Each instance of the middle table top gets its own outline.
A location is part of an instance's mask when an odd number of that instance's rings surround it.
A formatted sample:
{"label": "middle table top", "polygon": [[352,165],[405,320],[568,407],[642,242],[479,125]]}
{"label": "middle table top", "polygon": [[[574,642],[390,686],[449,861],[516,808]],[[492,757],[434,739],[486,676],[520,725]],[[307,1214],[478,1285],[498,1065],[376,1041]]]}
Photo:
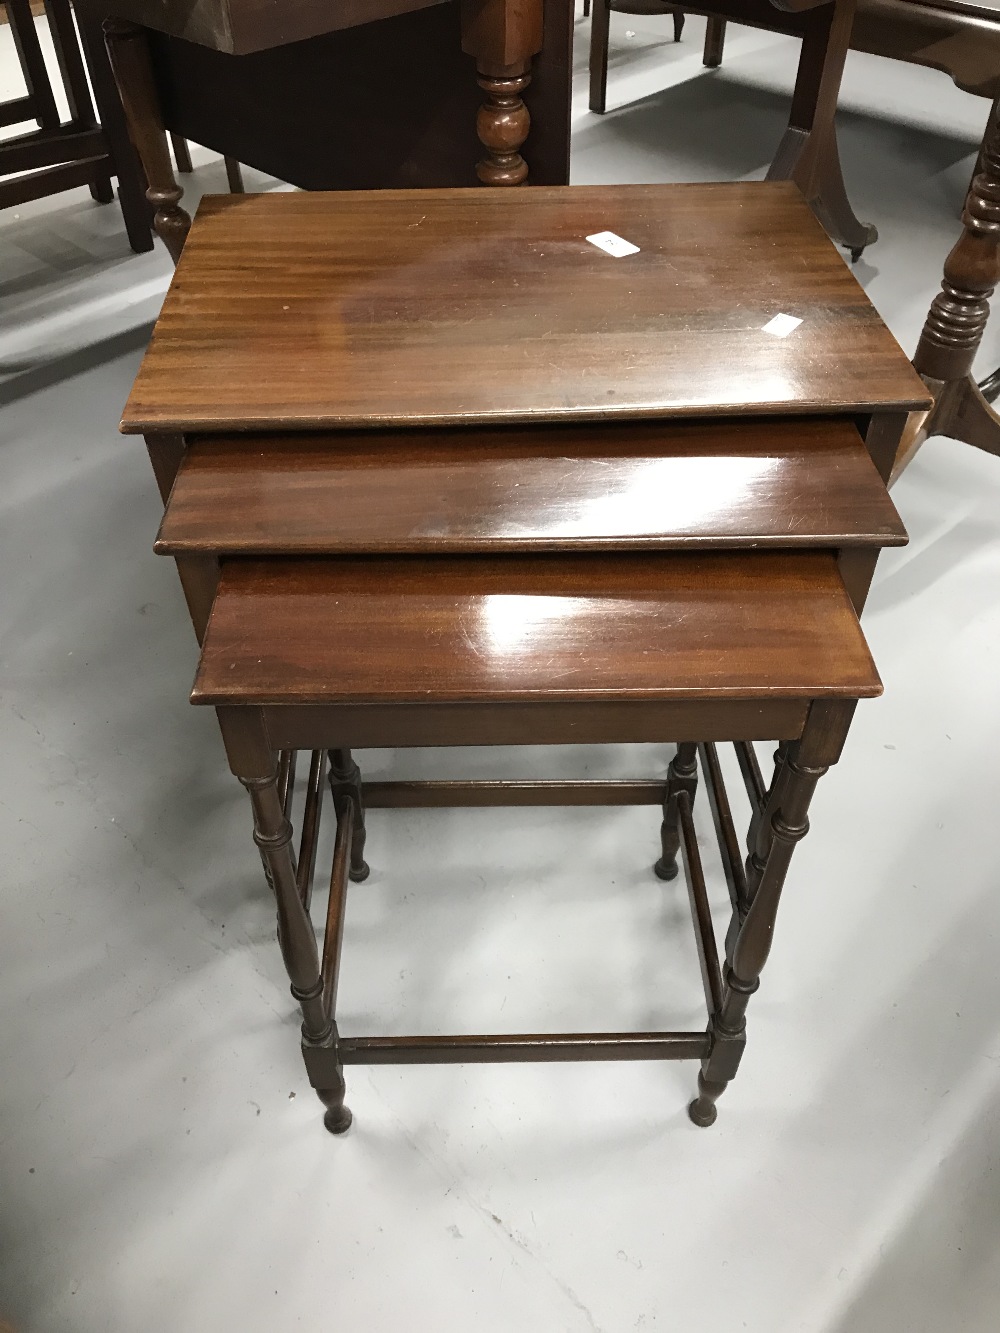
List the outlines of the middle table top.
{"label": "middle table top", "polygon": [[[300,430],[668,417],[819,413],[921,408],[929,405],[927,390],[793,184],[785,182],[692,185],[305,193],[207,197],[200,206],[123,417],[123,431]],[[639,249],[618,259],[589,242],[588,236],[610,231]]]}

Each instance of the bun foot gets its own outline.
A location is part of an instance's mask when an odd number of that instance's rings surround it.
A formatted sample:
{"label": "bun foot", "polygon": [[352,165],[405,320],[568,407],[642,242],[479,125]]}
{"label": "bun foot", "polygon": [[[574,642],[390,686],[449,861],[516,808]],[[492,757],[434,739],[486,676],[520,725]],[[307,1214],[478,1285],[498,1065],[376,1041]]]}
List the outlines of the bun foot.
{"label": "bun foot", "polygon": [[714,1124],[717,1118],[717,1108],[714,1103],[702,1097],[698,1097],[690,1102],[688,1108],[689,1117],[694,1124],[700,1127],[708,1127]]}
{"label": "bun foot", "polygon": [[352,1124],[353,1117],[351,1111],[346,1106],[342,1105],[327,1110],[324,1116],[324,1126],[331,1134],[344,1134]]}
{"label": "bun foot", "polygon": [[352,866],[349,871],[349,878],[351,882],[362,882],[367,879],[370,873],[370,868],[366,861],[362,861],[358,867]]}
{"label": "bun foot", "polygon": [[653,869],[656,876],[661,880],[666,881],[670,881],[676,878],[679,872],[679,868],[676,858],[666,859],[661,857],[654,864]]}

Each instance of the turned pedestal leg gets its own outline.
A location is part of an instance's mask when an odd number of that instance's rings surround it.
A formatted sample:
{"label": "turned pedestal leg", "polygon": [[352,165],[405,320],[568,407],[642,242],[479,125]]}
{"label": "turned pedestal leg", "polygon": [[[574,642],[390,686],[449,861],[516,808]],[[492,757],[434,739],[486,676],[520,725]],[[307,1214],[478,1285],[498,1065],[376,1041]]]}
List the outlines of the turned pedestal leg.
{"label": "turned pedestal leg", "polygon": [[984,397],[972,376],[972,365],[981,342],[990,311],[989,300],[1000,277],[1000,102],[994,103],[981,150],[980,170],[973,180],[962,215],[963,233],[945,261],[942,289],[932,302],[912,363],[934,395],[934,405],[926,416],[915,423],[902,445],[892,474],[895,481],[927,437],[936,433],[949,436],[993,454],[1000,454],[1000,418]]}
{"label": "turned pedestal leg", "polygon": [[680,845],[680,821],[677,799],[681,792],[687,792],[693,804],[697,788],[697,742],[683,742],[678,745],[676,755],[669,765],[661,828],[661,856],[654,865],[654,872],[661,880],[673,880],[678,874],[677,857]]}
{"label": "turned pedestal leg", "polygon": [[131,139],[147,179],[146,197],[155,210],[153,228],[166,246],[176,264],[190,226],[190,217],[179,205],[184,193],[176,181],[171,160],[167,135],[164,129],[146,35],[142,28],[122,20],[110,18],[104,22],[105,38],[111,65],[119,91]]}
{"label": "turned pedestal leg", "polygon": [[368,877],[371,870],[363,858],[366,838],[364,802],[360,770],[353,758],[350,749],[334,749],[329,752],[330,769],[329,781],[335,809],[344,798],[350,799],[354,807],[354,821],[351,854],[350,879],[355,882],[361,882]]}
{"label": "turned pedestal leg", "polygon": [[462,0],[462,50],[476,58],[478,84],[486,95],[477,115],[477,134],[486,151],[476,166],[476,175],[483,184],[494,186],[520,186],[528,177],[528,166],[520,152],[530,129],[530,117],[521,95],[530,83],[531,58],[542,48],[542,0]]}
{"label": "turned pedestal leg", "polygon": [[[298,890],[291,824],[286,818],[278,785],[277,757],[270,751],[258,709],[221,708],[217,711],[231,769],[249,793],[253,812],[254,837],[277,908],[278,938],[292,994],[301,1007],[303,1049],[321,1047],[336,1051],[338,1034],[324,999],[324,986],[315,932]],[[334,1067],[334,1078],[316,1092],[327,1108],[324,1123],[333,1132],[343,1132],[351,1123],[351,1113],[344,1105],[344,1083],[339,1060]]]}
{"label": "turned pedestal leg", "polygon": [[750,997],[758,989],[760,975],[770,951],[777,909],[794,846],[808,833],[808,808],[818,780],[840,756],[854,709],[853,702],[813,703],[801,740],[788,748],[766,808],[769,847],[766,862],[742,925],[728,939],[723,1004],[708,1024],[712,1045],[699,1073],[698,1095],[688,1108],[691,1120],[700,1127],[713,1124],[717,1116],[716,1102],[737,1071],[746,1041],[746,1012]]}

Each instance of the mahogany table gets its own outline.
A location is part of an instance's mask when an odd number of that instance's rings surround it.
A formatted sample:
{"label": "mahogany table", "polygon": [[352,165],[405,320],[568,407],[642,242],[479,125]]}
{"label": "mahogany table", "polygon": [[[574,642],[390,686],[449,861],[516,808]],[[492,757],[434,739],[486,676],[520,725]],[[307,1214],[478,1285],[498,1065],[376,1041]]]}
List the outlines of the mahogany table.
{"label": "mahogany table", "polygon": [[[165,128],[299,187],[309,190],[474,185],[479,180],[508,185],[527,178],[532,184],[565,184],[569,177],[569,133],[573,6],[569,0],[434,0],[291,0],[268,6],[246,0],[77,0],[77,12],[102,121],[120,156],[139,175],[133,141],[154,191],[180,192],[164,149],[155,146],[156,130]],[[102,24],[109,29],[111,45],[120,52],[118,76],[131,125],[129,130],[103,47]]]}
{"label": "mahogany table", "polygon": [[[251,795],[255,835],[278,906],[280,946],[303,1017],[303,1055],[332,1132],[347,1129],[343,1065],[371,1061],[693,1058],[702,1066],[691,1119],[706,1126],[743,1053],[746,1007],[767,957],[784,878],[817,778],[839,757],[855,703],[881,690],[858,623],[880,550],[906,538],[884,489],[907,413],[928,405],[927,392],[798,192],[788,183],[225,196],[202,201],[122,420],[126,433],[144,433],[166,510],[156,548],[175,559],[203,655],[192,700],[217,709],[231,767]],[[340,1037],[335,1011],[347,881],[365,879],[365,807],[540,804],[661,804],[660,878],[673,879],[684,857],[709,1019],[703,1032]],[[351,747],[626,742],[678,742],[665,781],[364,783]],[[700,762],[733,907],[721,968],[690,813]],[[327,768],[338,822],[322,959],[308,912]],[[752,808],[744,867],[715,744],[733,741]],[[295,753],[310,750],[298,858],[291,852]],[[779,741],[775,775],[765,783],[752,742]],[[611,231],[633,246],[616,259],[587,239]]]}

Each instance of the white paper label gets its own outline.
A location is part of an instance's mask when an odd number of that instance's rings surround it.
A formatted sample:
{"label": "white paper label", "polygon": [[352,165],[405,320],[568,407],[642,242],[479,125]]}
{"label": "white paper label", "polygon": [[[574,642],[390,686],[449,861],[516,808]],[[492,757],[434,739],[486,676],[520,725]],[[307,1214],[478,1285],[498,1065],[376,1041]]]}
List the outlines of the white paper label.
{"label": "white paper label", "polygon": [[640,248],[610,231],[605,231],[587,236],[586,240],[612,257],[623,257],[638,253]]}
{"label": "white paper label", "polygon": [[762,331],[776,337],[785,338],[803,322],[800,318],[780,313],[763,326]]}

